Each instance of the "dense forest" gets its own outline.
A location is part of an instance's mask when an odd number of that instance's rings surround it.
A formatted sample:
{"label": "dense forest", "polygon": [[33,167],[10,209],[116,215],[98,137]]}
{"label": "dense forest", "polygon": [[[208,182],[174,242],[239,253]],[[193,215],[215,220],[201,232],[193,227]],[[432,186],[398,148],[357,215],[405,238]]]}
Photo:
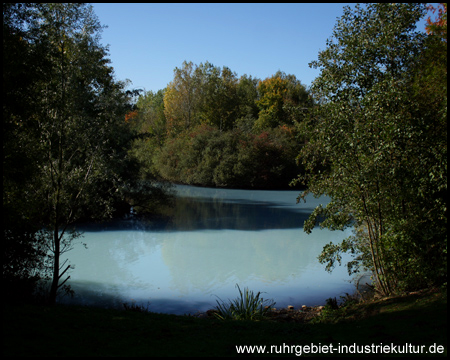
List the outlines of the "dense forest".
{"label": "dense forest", "polygon": [[[108,50],[100,44],[101,25],[89,4],[19,4],[5,3],[3,9],[3,207],[4,221],[3,281],[7,299],[17,301],[35,293],[41,279],[48,279],[51,285],[46,298],[53,304],[59,292],[65,289],[69,264],[60,264],[60,254],[70,250],[71,241],[80,235],[74,226],[78,221],[107,219],[133,206],[139,211],[153,211],[167,200],[166,183],[253,189],[282,189],[291,187],[305,189],[298,201],[311,192],[315,196],[328,195],[333,200],[325,207],[317,207],[303,228],[308,232],[317,226],[338,230],[350,226],[355,229],[355,235],[339,244],[328,244],[319,258],[331,270],[344,251],[354,254],[348,272],[363,268],[372,271],[375,288],[382,294],[447,284],[447,4],[435,8],[421,4],[370,4],[344,8],[326,47],[310,65],[321,72],[309,89],[293,75],[279,71],[269,78],[258,79],[246,74],[239,77],[231,69],[206,62],[197,65],[187,61],[175,69],[173,80],[159,91],[126,90],[127,83],[116,80],[108,59]],[[418,22],[425,17],[427,9],[435,11],[436,19],[429,18],[426,29],[416,29]]]}
{"label": "dense forest", "polygon": [[296,157],[300,149],[301,140],[296,125],[313,105],[312,98],[304,85],[293,75],[287,75],[280,71],[263,81],[243,74],[240,78],[227,67],[220,68],[208,63],[196,65],[184,61],[182,68],[175,68],[173,81],[164,89],[154,93],[150,91],[140,96],[136,104],[136,109],[127,115],[127,120],[141,136],[133,144],[133,154],[141,163],[142,176],[152,178],[159,177],[172,182],[204,186],[244,188],[287,188],[292,180],[301,170],[296,161]]}

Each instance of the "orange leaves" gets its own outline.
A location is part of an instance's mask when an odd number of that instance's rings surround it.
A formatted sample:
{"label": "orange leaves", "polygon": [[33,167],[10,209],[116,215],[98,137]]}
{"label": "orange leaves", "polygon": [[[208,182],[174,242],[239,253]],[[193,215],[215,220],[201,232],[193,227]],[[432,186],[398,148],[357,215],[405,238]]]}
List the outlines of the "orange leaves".
{"label": "orange leaves", "polygon": [[290,136],[294,136],[295,129],[294,128],[294,127],[286,125],[287,124],[281,124],[283,125],[279,125],[279,127],[278,127],[282,133],[284,133]]}
{"label": "orange leaves", "polygon": [[436,8],[432,5],[428,5],[427,9],[431,11],[435,14],[437,9],[438,13],[437,17],[433,22],[429,16],[425,28],[428,34],[442,36],[444,39],[444,41],[447,41],[447,3],[440,3],[438,8]]}
{"label": "orange leaves", "polygon": [[132,111],[131,111],[125,115],[125,122],[127,123],[131,120],[132,120],[138,116],[138,111],[136,110]]}

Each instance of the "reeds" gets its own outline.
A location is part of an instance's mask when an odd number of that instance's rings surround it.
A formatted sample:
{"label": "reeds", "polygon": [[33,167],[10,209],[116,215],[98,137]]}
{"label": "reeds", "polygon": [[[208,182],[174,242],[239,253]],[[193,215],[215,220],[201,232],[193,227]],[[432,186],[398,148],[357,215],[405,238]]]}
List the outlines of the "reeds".
{"label": "reeds", "polygon": [[236,285],[239,291],[239,297],[233,300],[230,300],[226,303],[220,299],[216,301],[218,305],[216,308],[217,312],[214,314],[217,318],[222,320],[226,319],[245,320],[259,320],[266,316],[267,314],[276,303],[271,300],[265,300],[260,296],[262,292],[258,292],[255,296],[254,292],[245,287],[243,292],[237,283]]}

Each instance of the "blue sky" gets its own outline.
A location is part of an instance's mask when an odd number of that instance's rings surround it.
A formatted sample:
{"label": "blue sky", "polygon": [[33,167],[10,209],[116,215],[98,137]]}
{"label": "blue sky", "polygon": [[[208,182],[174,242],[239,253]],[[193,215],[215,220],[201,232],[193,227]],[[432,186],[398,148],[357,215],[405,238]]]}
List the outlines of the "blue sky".
{"label": "blue sky", "polygon": [[295,75],[303,84],[309,86],[315,77],[319,75],[318,70],[309,68],[308,63],[316,59],[319,51],[326,49],[326,40],[331,37],[337,18],[342,17],[344,4],[334,3],[295,3],[261,4],[227,3],[223,4],[157,3],[94,3],[94,11],[102,25],[108,26],[102,33],[102,45],[109,45],[109,55],[118,81],[128,79],[133,82],[129,87],[155,91],[162,89],[173,79],[173,70],[186,60],[198,65],[207,61],[218,67],[228,66],[239,77],[245,74],[262,79],[268,78],[279,70]]}

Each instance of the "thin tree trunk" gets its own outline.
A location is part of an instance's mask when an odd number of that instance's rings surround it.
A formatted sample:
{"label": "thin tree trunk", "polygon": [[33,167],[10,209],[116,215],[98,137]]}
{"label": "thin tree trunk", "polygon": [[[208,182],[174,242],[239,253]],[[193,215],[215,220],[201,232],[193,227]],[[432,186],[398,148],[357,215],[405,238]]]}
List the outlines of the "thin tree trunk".
{"label": "thin tree trunk", "polygon": [[61,244],[62,235],[59,234],[60,226],[59,222],[60,222],[62,179],[64,155],[64,122],[66,106],[65,99],[66,101],[66,80],[64,55],[65,49],[65,41],[60,41],[61,53],[61,98],[60,109],[56,114],[56,118],[59,122],[58,161],[57,177],[54,210],[54,226],[53,233],[54,243],[53,254],[54,258],[53,265],[53,276],[49,299],[50,304],[55,304],[59,285],[60,273],[59,275],[60,266]]}
{"label": "thin tree trunk", "polygon": [[376,281],[378,285],[379,290],[386,296],[390,291],[386,288],[384,280],[379,276],[384,274],[382,263],[380,265],[380,259],[378,253],[378,249],[376,236],[375,231],[370,220],[370,215],[367,206],[365,197],[362,193],[363,207],[364,205],[364,211],[366,215],[366,220],[368,229],[369,237],[369,244],[371,253],[372,263],[373,264]]}
{"label": "thin tree trunk", "polygon": [[50,304],[55,304],[57,295],[57,291],[59,287],[59,281],[60,275],[59,277],[60,259],[60,242],[58,225],[55,223],[54,234],[53,233],[54,241],[54,252],[53,257],[54,255],[53,268],[53,277],[50,291],[49,300]]}

